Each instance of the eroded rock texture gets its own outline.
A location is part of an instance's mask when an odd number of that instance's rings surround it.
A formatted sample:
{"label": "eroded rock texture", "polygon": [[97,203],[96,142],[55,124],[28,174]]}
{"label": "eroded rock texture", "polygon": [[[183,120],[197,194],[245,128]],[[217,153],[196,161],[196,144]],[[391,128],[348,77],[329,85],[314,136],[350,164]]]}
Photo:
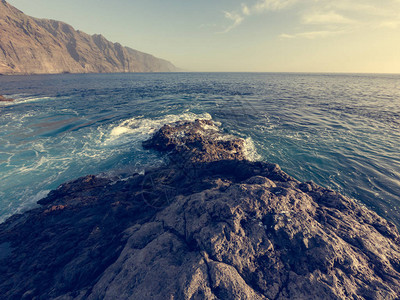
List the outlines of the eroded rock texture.
{"label": "eroded rock texture", "polygon": [[69,25],[59,21],[35,18],[28,16],[5,1],[0,0],[0,74],[32,74],[55,73],[103,73],[126,72],[164,72],[177,71],[176,67],[171,63],[148,54],[109,41],[101,35],[89,35],[73,28]]}
{"label": "eroded rock texture", "polygon": [[134,174],[122,180],[89,176],[64,184],[40,201],[41,207],[11,218],[0,226],[0,293],[6,299],[276,299],[398,299],[400,292],[400,236],[395,226],[353,200],[311,182],[301,183],[285,173],[275,164],[247,161],[243,152],[243,140],[223,137],[211,121],[195,121],[166,125],[151,139],[144,146],[167,152],[171,162],[166,166],[149,170],[144,175]]}

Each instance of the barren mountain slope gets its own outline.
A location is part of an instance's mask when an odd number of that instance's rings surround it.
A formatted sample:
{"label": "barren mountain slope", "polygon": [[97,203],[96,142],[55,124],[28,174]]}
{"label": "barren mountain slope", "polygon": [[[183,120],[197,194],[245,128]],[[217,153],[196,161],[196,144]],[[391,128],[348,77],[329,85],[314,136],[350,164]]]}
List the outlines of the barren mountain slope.
{"label": "barren mountain slope", "polygon": [[72,26],[58,21],[29,17],[3,0],[0,3],[0,74],[32,74],[55,73],[101,73],[124,72],[165,72],[176,71],[175,67],[169,62],[141,52],[125,47],[118,43],[112,43],[99,34],[91,36],[83,32],[74,30]]}

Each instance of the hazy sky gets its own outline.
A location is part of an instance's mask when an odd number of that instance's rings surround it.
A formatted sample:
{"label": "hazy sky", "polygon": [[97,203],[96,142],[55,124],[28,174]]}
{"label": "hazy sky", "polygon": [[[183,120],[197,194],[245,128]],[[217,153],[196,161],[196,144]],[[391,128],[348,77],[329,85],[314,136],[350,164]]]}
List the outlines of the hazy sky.
{"label": "hazy sky", "polygon": [[74,27],[90,34],[100,33],[110,40],[169,60],[179,67],[192,71],[241,71],[272,72],[363,72],[400,73],[400,0],[140,0],[33,0],[9,0],[8,2],[31,16],[65,21]]}

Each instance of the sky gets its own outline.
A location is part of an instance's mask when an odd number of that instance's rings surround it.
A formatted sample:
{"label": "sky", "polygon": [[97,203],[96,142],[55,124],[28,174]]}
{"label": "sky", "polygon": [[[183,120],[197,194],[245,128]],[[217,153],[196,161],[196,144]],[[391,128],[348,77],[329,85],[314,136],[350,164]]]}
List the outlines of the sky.
{"label": "sky", "polygon": [[70,24],[75,28],[90,34],[100,33],[111,41],[169,60],[179,67],[188,71],[211,72],[321,72],[366,73],[400,73],[400,0],[189,0],[45,0],[9,0],[8,2],[27,14],[35,17],[59,20]]}

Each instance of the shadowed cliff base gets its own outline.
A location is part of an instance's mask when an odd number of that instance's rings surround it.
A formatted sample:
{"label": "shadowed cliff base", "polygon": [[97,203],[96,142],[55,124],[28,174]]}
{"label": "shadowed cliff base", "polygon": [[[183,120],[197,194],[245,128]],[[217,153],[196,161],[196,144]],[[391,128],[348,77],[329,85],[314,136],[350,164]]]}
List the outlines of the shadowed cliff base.
{"label": "shadowed cliff base", "polygon": [[285,173],[276,164],[246,161],[244,140],[223,135],[212,121],[198,120],[194,122],[179,122],[163,126],[152,138],[143,144],[145,148],[167,153],[170,162],[164,166],[148,170],[143,174],[133,174],[124,178],[108,178],[90,175],[62,185],[39,202],[39,208],[12,217],[0,226],[0,292],[5,299],[291,299],[397,299],[400,292],[400,238],[396,227],[355,201],[333,191],[309,182],[302,183]]}

